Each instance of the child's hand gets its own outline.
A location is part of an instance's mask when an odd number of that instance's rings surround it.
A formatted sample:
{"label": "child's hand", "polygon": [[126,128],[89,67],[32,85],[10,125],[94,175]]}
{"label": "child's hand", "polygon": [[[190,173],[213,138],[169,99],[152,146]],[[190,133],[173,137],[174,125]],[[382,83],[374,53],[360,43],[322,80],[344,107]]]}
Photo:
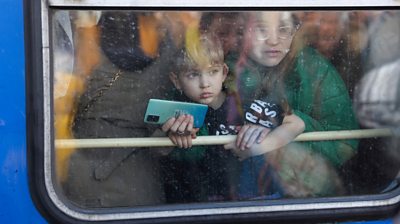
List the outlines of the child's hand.
{"label": "child's hand", "polygon": [[248,149],[252,147],[254,143],[258,144],[262,142],[270,131],[272,130],[270,129],[260,125],[252,124],[245,124],[240,130],[237,136],[236,141],[236,148],[238,148],[242,150],[244,150]]}
{"label": "child's hand", "polygon": [[197,128],[193,128],[193,125],[194,121],[193,116],[189,115],[181,115],[177,118],[170,118],[167,122],[163,124],[162,129],[164,132],[168,133],[168,135],[172,142],[176,145],[181,148],[190,148],[192,145],[192,138],[196,138],[196,133],[198,130]]}
{"label": "child's hand", "polygon": [[[281,148],[292,142],[296,137],[304,131],[305,127],[304,121],[295,114],[291,114],[284,117],[282,124],[277,127],[272,131],[267,128],[269,130],[262,130],[268,132],[265,136],[259,133],[261,130],[258,131],[258,136],[262,136],[257,142],[253,142],[252,146],[247,148],[245,147],[246,150],[242,150],[241,146],[243,146],[241,143],[238,147],[237,140],[236,140],[224,145],[224,149],[230,150],[239,157],[240,160],[253,156],[261,155]],[[258,128],[256,127],[249,127],[243,126],[241,132],[240,130],[242,140],[238,140],[240,141],[246,140],[246,132],[250,132],[248,136],[253,137],[253,132],[257,137],[257,132],[251,131],[252,128]],[[239,135],[236,137],[239,138]],[[263,138],[263,140],[260,139]]]}

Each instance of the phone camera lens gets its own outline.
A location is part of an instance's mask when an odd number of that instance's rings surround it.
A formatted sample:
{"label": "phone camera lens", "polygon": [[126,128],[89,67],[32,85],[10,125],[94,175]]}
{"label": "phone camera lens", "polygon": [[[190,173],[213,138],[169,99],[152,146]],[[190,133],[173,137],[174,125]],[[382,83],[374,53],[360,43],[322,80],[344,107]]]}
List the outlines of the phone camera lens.
{"label": "phone camera lens", "polygon": [[160,117],[157,115],[148,115],[147,117],[147,121],[150,122],[158,122]]}

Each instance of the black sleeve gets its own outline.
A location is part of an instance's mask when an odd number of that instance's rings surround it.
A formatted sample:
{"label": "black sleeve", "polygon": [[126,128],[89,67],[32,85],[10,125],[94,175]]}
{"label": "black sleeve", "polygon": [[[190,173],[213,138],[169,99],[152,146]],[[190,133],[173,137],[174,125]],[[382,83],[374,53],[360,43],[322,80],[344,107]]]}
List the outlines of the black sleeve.
{"label": "black sleeve", "polygon": [[282,124],[283,120],[285,114],[281,105],[277,101],[270,97],[266,97],[259,100],[255,100],[251,103],[245,108],[245,121],[251,123],[261,125],[265,127],[273,129]]}

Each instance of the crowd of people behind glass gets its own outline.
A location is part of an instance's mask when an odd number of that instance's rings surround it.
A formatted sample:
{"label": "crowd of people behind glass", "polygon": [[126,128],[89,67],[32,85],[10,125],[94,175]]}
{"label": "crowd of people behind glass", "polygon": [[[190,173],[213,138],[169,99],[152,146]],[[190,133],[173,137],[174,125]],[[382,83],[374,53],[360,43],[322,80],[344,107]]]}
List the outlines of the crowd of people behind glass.
{"label": "crowd of people behind glass", "polygon": [[[73,68],[66,72],[62,62],[55,66],[55,90],[63,90],[55,95],[55,125],[57,138],[107,138],[168,136],[179,148],[145,149],[141,148],[73,149],[56,152],[56,172],[65,196],[79,207],[112,207],[212,201],[222,201],[331,196],[383,192],[397,175],[397,170],[384,165],[398,162],[397,153],[389,152],[391,147],[385,139],[369,141],[351,140],[292,142],[301,132],[351,130],[371,127],[367,119],[379,122],[379,116],[366,112],[357,119],[353,106],[362,107],[365,99],[360,83],[365,74],[387,63],[394,63],[400,57],[400,13],[396,11],[262,12],[161,12],[103,11],[100,15],[71,12],[67,15],[58,12],[54,27],[57,37],[69,38],[70,45],[54,42],[54,50],[75,46],[65,54],[74,54]],[[210,105],[204,126],[198,130],[192,127],[193,118],[185,116],[173,120],[162,126],[144,124],[143,118],[147,103],[152,98],[196,102]],[[224,146],[191,146],[191,139],[197,135],[213,135],[222,133],[238,135],[238,140]],[[69,30],[65,18],[73,19]],[[196,87],[200,90],[199,99],[194,96]],[[372,127],[389,126],[386,121]],[[210,89],[215,85],[217,89],[201,93],[205,89]],[[69,89],[64,86],[65,80],[69,80]],[[65,57],[54,55],[55,59]]]}

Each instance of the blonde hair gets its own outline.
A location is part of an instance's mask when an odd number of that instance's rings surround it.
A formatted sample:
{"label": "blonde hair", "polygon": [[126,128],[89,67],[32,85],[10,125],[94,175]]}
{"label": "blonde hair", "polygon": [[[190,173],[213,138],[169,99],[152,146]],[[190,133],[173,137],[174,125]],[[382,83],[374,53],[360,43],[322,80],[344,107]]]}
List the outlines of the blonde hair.
{"label": "blonde hair", "polygon": [[186,32],[185,40],[185,44],[184,48],[179,51],[177,56],[178,57],[174,58],[175,62],[174,70],[178,73],[187,71],[188,69],[205,67],[211,65],[216,65],[224,63],[224,54],[222,46],[219,40],[214,36],[210,34],[200,34],[197,27],[190,27]]}

